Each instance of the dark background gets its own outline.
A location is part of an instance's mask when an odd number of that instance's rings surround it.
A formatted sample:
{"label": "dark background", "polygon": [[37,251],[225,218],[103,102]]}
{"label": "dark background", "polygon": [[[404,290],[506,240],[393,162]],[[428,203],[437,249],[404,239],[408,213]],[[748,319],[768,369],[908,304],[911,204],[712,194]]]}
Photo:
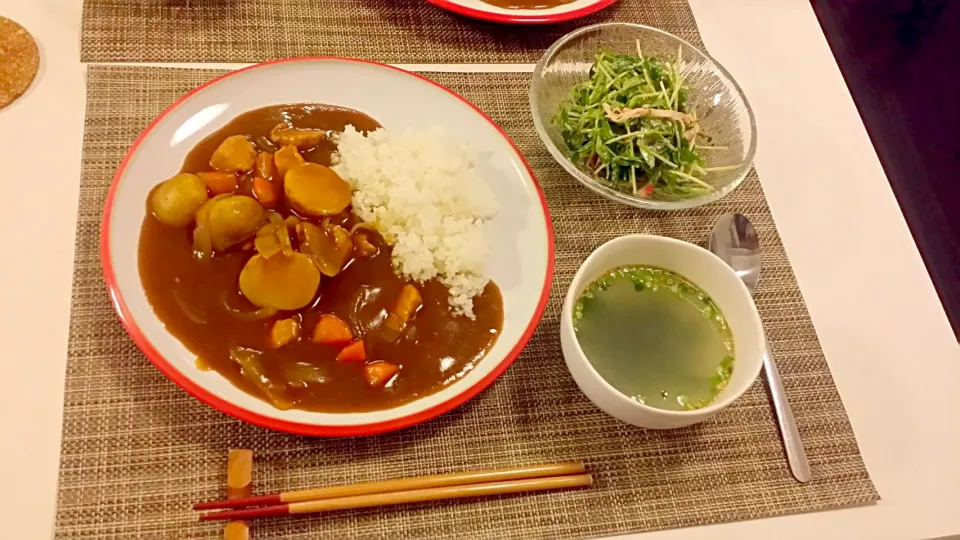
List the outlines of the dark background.
{"label": "dark background", "polygon": [[960,0],[812,0],[812,4],[831,48],[841,70],[956,334],[960,337]]}

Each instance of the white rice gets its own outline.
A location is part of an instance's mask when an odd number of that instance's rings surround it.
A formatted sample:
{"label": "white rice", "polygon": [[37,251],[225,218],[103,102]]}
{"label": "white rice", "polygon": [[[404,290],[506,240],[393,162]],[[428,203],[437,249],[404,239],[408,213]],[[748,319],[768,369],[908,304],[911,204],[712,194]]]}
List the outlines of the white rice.
{"label": "white rice", "polygon": [[455,312],[473,318],[473,297],[482,292],[489,280],[484,270],[489,247],[483,233],[483,222],[497,214],[498,205],[488,186],[476,173],[472,154],[469,149],[439,128],[395,133],[380,129],[365,136],[348,125],[339,140],[338,163],[332,168],[353,186],[353,210],[363,220],[375,225],[393,249],[393,265],[398,272],[419,282],[436,278],[450,289],[449,301]]}

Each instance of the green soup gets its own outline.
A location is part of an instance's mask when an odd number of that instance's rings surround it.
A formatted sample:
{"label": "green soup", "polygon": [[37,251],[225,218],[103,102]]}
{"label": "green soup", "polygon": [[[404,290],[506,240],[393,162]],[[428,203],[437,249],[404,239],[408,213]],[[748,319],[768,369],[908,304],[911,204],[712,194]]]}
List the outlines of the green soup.
{"label": "green soup", "polygon": [[619,391],[649,406],[667,410],[691,410],[707,406],[726,385],[734,368],[734,346],[731,332],[724,317],[712,299],[694,284],[678,274],[654,266],[624,266],[608,271],[588,285],[575,304],[573,314],[576,336],[588,360],[602,377]]}

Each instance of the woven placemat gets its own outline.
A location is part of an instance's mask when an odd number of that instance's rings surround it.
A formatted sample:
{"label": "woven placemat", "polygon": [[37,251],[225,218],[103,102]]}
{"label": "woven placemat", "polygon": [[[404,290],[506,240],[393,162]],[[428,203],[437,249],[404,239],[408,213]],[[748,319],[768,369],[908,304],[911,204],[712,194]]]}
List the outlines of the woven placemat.
{"label": "woven placemat", "polygon": [[[132,343],[115,317],[102,277],[98,256],[100,217],[108,185],[127,147],[154,116],[177,97],[220,72],[95,65],[88,70],[88,96],[66,388],[56,534],[63,538],[191,538],[217,535],[218,524],[198,524],[191,503],[223,496],[227,450],[235,446],[255,449],[255,489],[264,492],[453,471],[585,459],[597,477],[593,488],[573,491],[345,512],[314,518],[274,519],[253,523],[259,538],[582,537],[705,524],[864,504],[878,499],[861,459],[855,439],[755,176],[718,203],[683,212],[655,213],[620,206],[593,195],[554,164],[531,128],[527,104],[527,73],[428,74],[476,103],[507,130],[534,167],[550,205],[556,232],[556,273],[548,309],[534,338],[507,373],[469,403],[428,423],[392,434],[356,439],[313,439],[268,431],[236,421],[194,400],[155,369]],[[814,481],[804,486],[791,479],[763,383],[758,383],[732,406],[710,422],[675,431],[648,431],[623,424],[602,413],[581,394],[565,368],[560,349],[558,323],[562,295],[585,256],[604,241],[624,233],[656,233],[702,243],[716,217],[729,210],[743,211],[754,220],[764,246],[764,272],[757,298],[811,462]]]}
{"label": "woven placemat", "polygon": [[84,0],[81,58],[83,62],[256,62],[280,58],[317,55],[347,56],[392,63],[535,63],[551,43],[574,28],[598,22],[627,21],[656,26],[699,44],[699,35],[687,0],[619,0],[615,5],[589,17],[567,23],[544,26],[510,26],[478,21],[454,14],[420,0]]}

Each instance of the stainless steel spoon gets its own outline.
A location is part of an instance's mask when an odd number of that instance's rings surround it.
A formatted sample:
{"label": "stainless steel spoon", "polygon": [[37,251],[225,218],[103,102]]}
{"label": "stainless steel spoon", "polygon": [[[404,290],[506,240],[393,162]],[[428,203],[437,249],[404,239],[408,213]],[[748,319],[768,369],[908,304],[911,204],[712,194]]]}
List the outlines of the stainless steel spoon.
{"label": "stainless steel spoon", "polygon": [[[709,241],[709,249],[735,270],[752,294],[759,280],[761,264],[761,247],[753,225],[746,216],[736,213],[727,213],[720,217],[713,228]],[[763,363],[791,471],[795,478],[801,482],[808,482],[811,478],[810,468],[803,444],[801,439],[775,363],[773,359],[771,343],[767,340]]]}

